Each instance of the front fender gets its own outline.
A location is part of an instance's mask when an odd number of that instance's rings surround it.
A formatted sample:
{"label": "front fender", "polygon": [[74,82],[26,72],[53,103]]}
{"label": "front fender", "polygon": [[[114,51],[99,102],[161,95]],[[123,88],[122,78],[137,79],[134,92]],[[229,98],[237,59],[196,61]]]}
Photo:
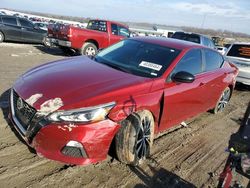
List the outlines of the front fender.
{"label": "front fender", "polygon": [[163,94],[163,90],[160,90],[145,94],[139,96],[135,96],[129,95],[126,99],[118,101],[117,102],[116,106],[110,111],[109,116],[110,119],[116,122],[119,122],[125,119],[131,114],[138,111],[143,110],[147,110],[151,112],[154,118],[155,124],[155,133],[158,133],[158,128],[157,130],[160,121],[161,107],[163,100],[162,96]]}

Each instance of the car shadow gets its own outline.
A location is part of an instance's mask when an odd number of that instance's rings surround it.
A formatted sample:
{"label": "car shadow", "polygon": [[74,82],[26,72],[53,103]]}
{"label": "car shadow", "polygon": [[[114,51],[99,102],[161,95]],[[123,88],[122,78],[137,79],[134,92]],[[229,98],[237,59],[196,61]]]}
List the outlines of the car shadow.
{"label": "car shadow", "polygon": [[[195,188],[196,186],[188,182],[177,175],[165,169],[160,167],[157,168],[152,166],[153,165],[148,165],[149,168],[151,172],[148,173],[138,166],[135,167],[131,166],[129,167],[130,169],[143,183],[136,184],[134,187],[135,188],[144,188],[148,187],[165,188]],[[153,175],[148,175],[151,174]]]}
{"label": "car shadow", "polygon": [[36,154],[36,151],[27,144],[17,131],[14,126],[10,120],[8,116],[9,116],[10,112],[10,101],[9,103],[10,93],[11,89],[9,89],[7,90],[1,94],[0,99],[0,107],[2,111],[3,115],[4,118],[7,124],[14,133],[15,135],[19,140],[20,141],[27,146],[30,152]]}
{"label": "car shadow", "polygon": [[236,83],[235,88],[235,90],[242,91],[250,91],[250,86],[248,85],[247,85],[240,83]]}
{"label": "car shadow", "polygon": [[77,56],[78,54],[70,50],[63,50],[58,47],[48,47],[41,45],[35,45],[34,47],[43,53],[46,53],[51,55],[60,56],[66,56],[64,57],[73,56]]}

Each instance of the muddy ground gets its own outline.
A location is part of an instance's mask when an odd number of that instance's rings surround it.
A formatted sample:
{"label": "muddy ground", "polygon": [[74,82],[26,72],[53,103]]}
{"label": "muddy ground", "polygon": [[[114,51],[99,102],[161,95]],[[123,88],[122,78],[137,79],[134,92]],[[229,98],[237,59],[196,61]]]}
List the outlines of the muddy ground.
{"label": "muddy ground", "polygon": [[8,90],[12,85],[15,79],[28,69],[46,62],[58,59],[67,58],[57,49],[45,49],[43,46],[37,45],[4,43],[0,45],[0,106],[2,110],[0,114],[0,187],[171,187],[215,187],[218,179],[218,174],[223,167],[228,154],[224,151],[228,142],[229,136],[239,128],[239,120],[243,115],[250,97],[249,88],[238,86],[234,92],[231,101],[229,105],[223,113],[215,115],[208,112],[201,115],[193,121],[185,128],[181,128],[160,137],[155,140],[151,158],[140,166],[135,168],[122,164],[112,157],[112,151],[107,160],[95,165],[84,166],[69,166],[39,157],[24,144],[15,133],[12,126],[7,124],[8,104]]}

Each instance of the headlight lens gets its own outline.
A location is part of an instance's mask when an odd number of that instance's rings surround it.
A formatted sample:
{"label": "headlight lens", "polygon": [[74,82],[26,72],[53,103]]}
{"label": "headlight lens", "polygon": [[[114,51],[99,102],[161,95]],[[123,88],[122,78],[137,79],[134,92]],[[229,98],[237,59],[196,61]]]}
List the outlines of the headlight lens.
{"label": "headlight lens", "polygon": [[105,119],[111,109],[114,107],[115,103],[116,102],[110,102],[112,103],[107,103],[102,105],[91,107],[78,109],[74,110],[66,111],[61,111],[52,113],[51,115],[47,117],[48,120],[54,122],[81,122],[86,123],[100,121]]}

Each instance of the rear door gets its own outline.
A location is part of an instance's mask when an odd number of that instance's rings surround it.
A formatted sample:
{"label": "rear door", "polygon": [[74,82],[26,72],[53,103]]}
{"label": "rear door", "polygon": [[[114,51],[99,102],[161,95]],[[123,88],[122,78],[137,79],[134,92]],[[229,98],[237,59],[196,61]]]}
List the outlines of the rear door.
{"label": "rear door", "polygon": [[44,32],[39,29],[37,29],[35,28],[33,23],[25,19],[19,18],[19,23],[21,27],[22,33],[22,40],[26,42],[42,42],[44,35],[42,34],[46,32]]}
{"label": "rear door", "polygon": [[227,75],[227,71],[223,67],[224,59],[222,55],[218,52],[210,49],[203,49],[203,54],[205,65],[204,63],[204,68],[202,76],[205,78],[203,82],[209,95],[205,95],[206,99],[204,105],[205,105],[207,110],[208,110],[214,107],[221,94],[223,91],[227,86],[224,80],[226,79]]}
{"label": "rear door", "polygon": [[20,26],[18,26],[16,17],[8,16],[3,16],[2,19],[1,29],[4,34],[5,38],[5,40],[20,41],[22,41],[21,36],[21,30]]}
{"label": "rear door", "polygon": [[[202,53],[200,49],[193,49],[188,51],[178,63],[170,75],[166,82],[164,92],[164,103],[162,120],[160,130],[162,131],[182,122],[183,121],[200,113],[203,112],[205,99],[204,95],[208,95],[204,89],[202,73],[203,64],[202,59]],[[171,80],[172,75],[180,71],[185,71],[195,75],[195,79],[193,83],[176,83]]]}

